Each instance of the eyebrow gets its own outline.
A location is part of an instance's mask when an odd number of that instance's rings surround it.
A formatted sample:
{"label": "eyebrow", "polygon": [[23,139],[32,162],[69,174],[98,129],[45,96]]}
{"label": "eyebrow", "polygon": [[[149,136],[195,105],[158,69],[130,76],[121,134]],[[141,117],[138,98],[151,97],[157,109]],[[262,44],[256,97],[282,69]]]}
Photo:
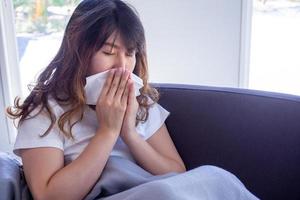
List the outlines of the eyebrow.
{"label": "eyebrow", "polygon": [[117,45],[112,43],[107,42],[103,45],[111,46],[109,47],[119,49],[121,47]]}
{"label": "eyebrow", "polygon": [[[120,46],[112,43],[106,42],[103,44],[106,46],[110,46],[112,51],[113,48],[120,49]],[[136,48],[129,48],[126,50],[131,51],[136,51]]]}

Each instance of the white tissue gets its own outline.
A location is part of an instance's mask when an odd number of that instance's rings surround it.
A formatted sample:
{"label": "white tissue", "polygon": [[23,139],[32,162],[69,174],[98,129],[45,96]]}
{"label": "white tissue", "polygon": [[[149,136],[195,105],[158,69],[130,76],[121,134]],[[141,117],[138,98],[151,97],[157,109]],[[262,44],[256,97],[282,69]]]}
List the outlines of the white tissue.
{"label": "white tissue", "polygon": [[[84,89],[85,91],[86,100],[86,104],[92,105],[96,105],[99,95],[100,95],[104,85],[107,77],[110,70],[109,70],[89,76],[86,79],[86,84]],[[139,89],[143,87],[143,82],[141,78],[132,73],[131,74],[131,79],[132,79],[134,83],[135,93],[136,96],[140,95]]]}

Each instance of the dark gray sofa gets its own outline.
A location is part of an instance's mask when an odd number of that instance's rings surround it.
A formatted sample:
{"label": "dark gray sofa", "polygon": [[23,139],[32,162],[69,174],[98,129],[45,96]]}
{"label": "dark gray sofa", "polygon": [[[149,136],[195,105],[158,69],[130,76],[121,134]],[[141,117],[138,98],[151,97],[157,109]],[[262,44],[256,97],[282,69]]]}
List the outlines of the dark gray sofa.
{"label": "dark gray sofa", "polygon": [[291,95],[242,89],[224,88],[169,84],[153,84],[161,92],[160,104],[172,113],[166,123],[173,140],[188,169],[207,164],[219,166],[235,174],[253,194],[262,199],[271,200],[300,200],[300,97]]}
{"label": "dark gray sofa", "polygon": [[[166,123],[173,140],[188,169],[194,168],[201,165],[215,165],[230,171],[238,177],[253,194],[264,200],[300,200],[300,97],[276,93],[239,89],[170,84],[153,84],[161,93],[160,104],[172,113],[167,119]],[[0,162],[0,185],[1,191],[16,191],[17,186],[11,184],[24,185],[24,177],[20,178],[18,174],[13,174],[20,169],[12,158],[5,158],[6,154],[0,154]],[[20,195],[10,192],[11,197],[0,196],[5,199],[19,199]],[[18,181],[10,180],[4,177],[18,177]],[[9,165],[14,167],[10,170],[4,167]],[[28,195],[27,188],[24,188],[23,193]]]}

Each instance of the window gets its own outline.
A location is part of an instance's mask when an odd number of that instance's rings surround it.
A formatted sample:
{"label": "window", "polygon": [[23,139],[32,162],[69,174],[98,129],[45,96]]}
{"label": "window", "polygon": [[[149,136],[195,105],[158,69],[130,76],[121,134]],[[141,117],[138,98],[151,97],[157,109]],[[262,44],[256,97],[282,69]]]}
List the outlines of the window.
{"label": "window", "polygon": [[299,55],[300,49],[300,0],[253,0],[252,32],[250,71],[249,88],[295,94],[300,96],[300,59]]}
{"label": "window", "polygon": [[[14,27],[13,23],[11,23],[13,20],[13,7],[10,0],[4,0],[0,2],[0,80],[1,87],[0,90],[0,107],[4,108],[9,105],[11,105],[13,101],[13,97],[20,93],[19,90],[19,75],[17,59],[16,46],[16,41]],[[7,118],[5,114],[5,109],[1,109],[0,116],[0,125],[1,129],[0,140],[0,151],[7,151],[11,150],[13,142],[15,138],[15,130],[13,127],[12,121]]]}
{"label": "window", "polygon": [[[34,74],[38,74],[49,62],[56,52],[61,41],[62,33],[70,15],[77,4],[79,0],[1,0],[0,3],[0,82],[2,87],[0,89],[0,104],[2,108],[13,104],[13,101],[16,96],[26,97],[29,92],[26,86],[34,80]],[[16,130],[13,125],[12,121],[5,116],[5,108],[0,111],[0,125],[2,132],[0,136],[0,151],[11,151],[16,135]]]}
{"label": "window", "polygon": [[80,0],[13,0],[15,12],[15,20],[16,34],[18,46],[19,62],[19,69],[21,77],[21,84],[22,96],[24,97],[29,94],[28,85],[33,83],[37,76],[49,63],[56,53],[61,43],[63,32],[71,14],[79,1]]}

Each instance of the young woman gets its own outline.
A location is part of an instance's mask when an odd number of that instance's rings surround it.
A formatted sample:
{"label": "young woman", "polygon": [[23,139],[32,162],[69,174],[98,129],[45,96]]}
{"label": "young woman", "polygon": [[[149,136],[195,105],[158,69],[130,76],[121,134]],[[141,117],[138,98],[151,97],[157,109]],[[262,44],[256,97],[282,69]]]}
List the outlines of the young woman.
{"label": "young woman", "polygon": [[[132,8],[120,0],[84,0],[76,8],[66,28],[61,46],[57,54],[47,67],[40,75],[35,86],[24,102],[20,103],[20,99],[16,99],[14,107],[7,108],[10,116],[19,120],[18,131],[14,152],[22,158],[24,171],[27,183],[34,199],[83,199],[91,190],[101,175],[110,156],[118,156],[134,162],[153,175],[161,175],[173,172],[180,174],[186,171],[185,166],[176,149],[170,137],[164,122],[169,113],[157,103],[159,96],[158,92],[148,84],[148,71],[144,30],[139,18]],[[94,105],[88,105],[86,101],[90,92],[86,88],[88,79],[103,73],[107,75],[99,96]],[[135,85],[135,80],[141,78],[143,86],[140,90],[140,94],[136,98]],[[92,90],[97,92],[101,89],[97,85],[92,85]]]}

